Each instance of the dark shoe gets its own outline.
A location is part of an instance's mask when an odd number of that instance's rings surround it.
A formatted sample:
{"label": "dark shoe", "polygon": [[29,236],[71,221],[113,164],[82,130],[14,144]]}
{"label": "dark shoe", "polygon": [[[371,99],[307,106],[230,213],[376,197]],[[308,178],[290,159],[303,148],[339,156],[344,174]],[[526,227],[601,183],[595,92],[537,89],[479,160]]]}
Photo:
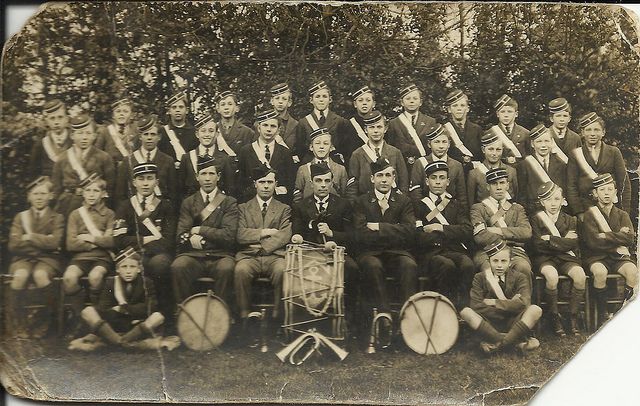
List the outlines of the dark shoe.
{"label": "dark shoe", "polygon": [[559,314],[554,314],[556,315],[552,315],[552,327],[554,332],[557,336],[564,337],[566,334],[563,327],[561,317]]}
{"label": "dark shoe", "polygon": [[580,335],[580,332],[578,326],[577,320],[575,315],[571,315],[569,321],[570,326],[569,330],[571,335],[578,336]]}

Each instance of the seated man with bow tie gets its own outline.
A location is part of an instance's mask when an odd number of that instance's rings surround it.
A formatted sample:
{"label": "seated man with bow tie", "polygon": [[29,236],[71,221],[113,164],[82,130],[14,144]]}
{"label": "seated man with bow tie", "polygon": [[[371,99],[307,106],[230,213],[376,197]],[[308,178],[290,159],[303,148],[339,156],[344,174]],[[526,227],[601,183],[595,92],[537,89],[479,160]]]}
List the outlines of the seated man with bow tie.
{"label": "seated man with bow tie", "polygon": [[199,119],[195,124],[196,134],[199,144],[197,147],[187,152],[181,161],[178,177],[181,187],[181,196],[189,196],[196,192],[200,187],[197,177],[197,164],[199,160],[208,159],[212,159],[216,162],[215,166],[221,170],[218,188],[228,195],[235,195],[236,167],[234,159],[235,155],[231,156],[224,150],[220,148],[220,142],[221,136],[217,125],[211,115],[206,115]]}
{"label": "seated man with bow tie", "polygon": [[40,140],[33,144],[29,158],[29,167],[35,175],[52,176],[53,165],[58,161],[64,151],[65,151],[71,146],[72,142],[70,135],[69,120],[68,113],[64,102],[58,99],[53,99],[46,102],[43,107],[43,116],[46,129]]}
{"label": "seated man with bow tie", "polygon": [[518,183],[520,186],[518,197],[518,201],[525,209],[530,216],[538,211],[540,207],[538,201],[537,192],[541,185],[550,181],[554,183],[562,189],[566,190],[567,167],[568,157],[554,143],[551,133],[543,124],[539,124],[531,130],[530,137],[531,141],[532,153],[524,158],[517,166]]}
{"label": "seated man with bow tie", "polygon": [[258,135],[258,139],[252,143],[243,147],[238,154],[239,166],[239,173],[238,182],[240,190],[239,194],[241,201],[247,201],[255,197],[255,184],[251,181],[253,168],[265,165],[278,173],[278,183],[275,193],[275,198],[288,205],[292,198],[295,172],[295,165],[290,150],[276,141],[276,137],[279,133],[279,115],[274,109],[257,114],[256,119]]}
{"label": "seated man with bow tie", "polygon": [[[152,162],[138,164],[133,168],[132,181],[136,194],[126,200],[122,201],[116,211],[114,230],[114,240],[116,247],[120,250],[130,247],[137,247],[142,255],[142,263],[147,276],[153,279],[158,290],[162,314],[171,315],[174,302],[172,297],[170,268],[173,257],[176,226],[176,212],[171,201],[155,196],[154,191],[158,184],[158,166]],[[170,160],[171,169],[175,169]]]}
{"label": "seated man with bow tie", "polygon": [[154,189],[155,196],[170,200],[177,205],[177,172],[175,167],[173,158],[159,150],[157,146],[160,139],[160,128],[156,116],[152,115],[141,117],[137,122],[137,130],[139,134],[140,148],[135,151],[118,165],[117,172],[114,202],[120,202],[129,198],[137,192],[132,182],[133,178],[133,169],[136,165],[144,163],[153,163],[157,168],[157,177],[158,183]]}
{"label": "seated man with bow tie", "polygon": [[[475,241],[478,246],[486,246],[500,240],[504,240],[511,249],[511,263],[514,270],[524,274],[529,282],[529,287],[532,288],[532,276],[531,263],[524,248],[525,243],[529,241],[532,235],[531,226],[524,209],[521,205],[507,201],[506,195],[509,185],[507,170],[500,168],[487,171],[486,176],[486,182],[489,193],[489,197],[471,207],[470,217]],[[474,263],[481,272],[489,269],[489,262],[486,254],[481,251],[474,256]]]}
{"label": "seated man with bow tie", "polygon": [[460,310],[460,316],[483,340],[480,344],[482,350],[486,353],[493,353],[514,346],[524,352],[536,349],[540,344],[536,338],[530,337],[535,326],[542,315],[542,309],[536,305],[531,305],[531,288],[526,276],[514,270],[511,260],[512,256],[509,246],[503,240],[497,240],[484,248],[484,254],[488,259],[489,267],[475,275],[470,293],[470,306]]}
{"label": "seated man with bow tie", "polygon": [[[474,264],[467,254],[472,240],[472,229],[467,210],[460,201],[453,198],[446,190],[450,180],[449,175],[449,168],[446,162],[440,161],[435,161],[428,164],[424,170],[427,195],[422,199],[414,202],[416,218],[417,240],[416,258],[422,274],[427,275],[433,280],[434,289],[457,302],[465,304],[475,271]],[[461,297],[461,301],[454,300]]]}
{"label": "seated man with bow tie", "polygon": [[207,276],[215,279],[215,293],[230,306],[233,279],[235,239],[238,225],[238,207],[235,199],[224,194],[217,186],[221,171],[216,165],[217,161],[206,157],[198,161],[198,173],[197,178],[201,188],[182,202],[176,233],[177,243],[177,255],[171,266],[175,299],[178,305],[192,294],[192,284],[197,278]]}
{"label": "seated man with bow tie", "polygon": [[137,126],[135,125],[133,111],[133,103],[126,97],[120,97],[111,104],[112,118],[112,122],[99,127],[94,145],[98,148],[108,153],[116,165],[127,157],[137,148],[138,140]]}
{"label": "seated man with bow tie", "polygon": [[398,278],[400,283],[401,300],[406,301],[417,289],[417,265],[414,258],[409,251],[414,244],[416,220],[410,198],[392,188],[396,176],[394,167],[386,160],[381,158],[370,165],[370,180],[373,185],[374,190],[358,197],[354,204],[354,249],[357,250],[356,259],[366,283],[370,289],[374,307],[376,306],[383,312],[390,312],[390,301],[385,283],[384,273],[393,274]]}
{"label": "seated man with bow tie", "polygon": [[285,268],[285,247],[292,237],[291,218],[291,210],[289,206],[275,199],[274,195],[278,184],[277,173],[271,168],[262,165],[253,169],[251,176],[256,192],[253,198],[239,206],[239,217],[237,239],[239,249],[236,255],[235,278],[235,291],[237,304],[244,327],[250,310],[251,286],[254,279],[259,276],[263,275],[270,278],[274,289],[274,303],[273,318],[279,318],[281,304],[283,275]]}

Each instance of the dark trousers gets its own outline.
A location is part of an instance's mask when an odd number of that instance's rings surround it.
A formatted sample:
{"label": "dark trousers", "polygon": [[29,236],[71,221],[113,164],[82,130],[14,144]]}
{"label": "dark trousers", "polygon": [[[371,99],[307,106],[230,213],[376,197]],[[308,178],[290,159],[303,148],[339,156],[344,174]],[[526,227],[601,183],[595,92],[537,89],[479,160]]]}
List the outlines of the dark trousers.
{"label": "dark trousers", "polygon": [[461,299],[458,304],[460,306],[466,306],[470,289],[475,272],[475,267],[473,262],[469,256],[464,253],[452,251],[441,250],[440,252],[423,254],[417,258],[420,269],[420,275],[429,277],[429,288],[438,292],[457,302],[457,298]]}
{"label": "dark trousers", "polygon": [[145,275],[153,280],[155,286],[159,309],[161,313],[167,317],[173,314],[175,301],[173,293],[171,275],[171,269],[172,259],[170,254],[162,253],[151,256],[145,255],[143,258],[143,266]]}
{"label": "dark trousers", "polygon": [[235,260],[231,257],[214,258],[200,257],[192,257],[183,255],[177,257],[171,265],[171,270],[173,281],[174,292],[176,301],[179,304],[192,294],[192,285],[195,280],[201,277],[211,277],[215,279],[215,294],[225,301],[231,308],[231,295],[233,283]]}
{"label": "dark trousers", "polygon": [[364,295],[373,299],[373,303],[378,305],[380,311],[386,312],[390,311],[390,301],[385,282],[385,274],[391,274],[400,280],[400,299],[404,302],[417,291],[417,265],[414,259],[410,255],[384,252],[379,253],[369,254],[366,253],[360,256],[357,261],[360,268],[364,286],[371,289],[370,294],[366,291]]}

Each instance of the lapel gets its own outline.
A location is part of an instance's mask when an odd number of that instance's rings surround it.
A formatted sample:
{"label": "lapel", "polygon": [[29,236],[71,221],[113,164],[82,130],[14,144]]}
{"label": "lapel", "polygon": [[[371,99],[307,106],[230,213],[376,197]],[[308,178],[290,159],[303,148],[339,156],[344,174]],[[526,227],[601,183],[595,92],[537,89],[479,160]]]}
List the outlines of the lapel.
{"label": "lapel", "polygon": [[582,147],[583,153],[587,162],[588,162],[592,169],[594,169],[597,173],[598,171],[601,160],[604,145],[602,145],[599,156],[598,160],[598,164],[595,163],[592,156],[591,151],[590,151],[585,143]]}
{"label": "lapel", "polygon": [[429,119],[425,114],[420,111],[418,111],[416,119],[416,123],[414,127],[415,128],[418,135],[419,136],[423,136],[426,132],[429,126],[428,125],[430,120]]}
{"label": "lapel", "polygon": [[315,202],[315,196],[312,194],[307,200],[305,203],[305,211],[309,218],[313,218],[318,215],[318,211]]}
{"label": "lapel", "polygon": [[[374,192],[370,191],[368,195],[368,199],[370,212],[373,216],[372,220],[367,219],[368,222],[380,222],[383,218],[382,211],[379,204],[376,196]],[[387,213],[389,210],[387,208]]]}
{"label": "lapel", "polygon": [[[276,216],[277,209],[277,205],[280,203],[274,198],[272,198],[271,202],[268,207],[267,210],[263,223],[263,228],[278,228],[276,227],[270,227],[271,223],[272,223]],[[260,212],[260,218],[262,218],[261,211]],[[257,206],[257,201],[256,204]]]}
{"label": "lapel", "polygon": [[324,127],[328,129],[332,128],[336,122],[337,118],[337,114],[331,110],[328,110],[326,120],[325,118],[325,123]]}

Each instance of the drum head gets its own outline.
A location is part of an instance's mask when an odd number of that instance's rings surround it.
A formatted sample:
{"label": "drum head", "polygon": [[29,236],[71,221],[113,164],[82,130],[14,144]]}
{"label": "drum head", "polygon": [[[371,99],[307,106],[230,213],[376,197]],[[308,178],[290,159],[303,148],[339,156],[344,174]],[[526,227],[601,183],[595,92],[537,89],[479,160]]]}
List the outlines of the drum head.
{"label": "drum head", "polygon": [[230,325],[230,316],[228,308],[224,301],[212,294],[202,293],[190,297],[185,300],[180,307],[180,311],[177,317],[177,327],[178,333],[185,345],[192,350],[203,351],[209,350],[220,346],[225,340],[229,331]]}
{"label": "drum head", "polygon": [[447,298],[435,292],[419,292],[410,298],[402,307],[400,327],[404,341],[412,350],[420,354],[441,354],[449,350],[456,342],[459,330],[458,318],[455,308]]}

